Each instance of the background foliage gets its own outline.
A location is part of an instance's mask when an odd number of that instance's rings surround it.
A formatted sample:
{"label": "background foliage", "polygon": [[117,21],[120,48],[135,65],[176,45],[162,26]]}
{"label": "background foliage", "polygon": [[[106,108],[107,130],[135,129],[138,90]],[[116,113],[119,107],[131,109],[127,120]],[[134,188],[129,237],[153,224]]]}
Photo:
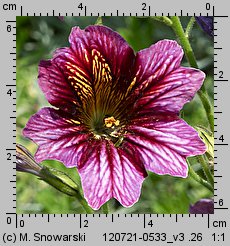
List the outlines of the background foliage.
{"label": "background foliage", "polygon": [[[17,17],[17,142],[25,146],[34,154],[37,147],[34,143],[22,137],[22,130],[31,115],[38,111],[40,108],[48,104],[45,98],[37,84],[38,64],[41,59],[50,59],[53,51],[59,47],[68,46],[68,37],[72,26],[79,26],[83,28],[96,22],[97,17],[65,17],[63,22],[56,17]],[[150,173],[148,177],[143,184],[140,200],[131,208],[124,208],[117,203],[114,199],[109,202],[111,212],[118,213],[188,213],[189,205],[194,203],[200,199],[213,196],[210,191],[200,185],[190,178],[184,179],[167,176],[160,176]],[[35,177],[29,174],[21,173],[17,173],[17,213],[84,213],[81,207],[75,199],[61,193]],[[120,17],[102,17],[103,24],[119,32],[127,41],[135,51],[148,47],[152,44],[161,39],[176,39],[172,30],[167,26],[150,18]],[[199,66],[206,74],[205,85],[209,93],[210,99],[213,104],[213,40],[206,34],[195,24],[191,34],[190,40],[196,56]],[[207,127],[207,122],[204,110],[197,95],[193,101],[186,105],[181,112],[181,116],[192,126],[200,125]],[[76,168],[66,169],[62,163],[55,161],[43,161],[44,165],[51,166],[68,173],[75,180],[79,180]],[[191,158],[194,169],[203,175],[200,166],[196,161],[195,158]],[[182,17],[182,22],[184,27],[188,22],[190,17]],[[188,66],[185,60],[183,60],[182,66]]]}

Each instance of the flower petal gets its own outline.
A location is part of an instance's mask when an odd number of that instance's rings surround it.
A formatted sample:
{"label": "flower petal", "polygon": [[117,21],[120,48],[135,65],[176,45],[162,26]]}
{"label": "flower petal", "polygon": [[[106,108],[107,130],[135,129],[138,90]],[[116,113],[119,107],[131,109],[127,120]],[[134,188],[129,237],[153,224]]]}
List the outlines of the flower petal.
{"label": "flower petal", "polygon": [[50,104],[72,114],[74,114],[76,110],[76,106],[77,102],[74,92],[71,88],[62,71],[58,65],[52,60],[46,60],[48,61],[41,60],[39,66],[39,72],[38,81],[39,85],[46,97],[46,98]]}
{"label": "flower petal", "polygon": [[99,145],[95,140],[87,149],[84,156],[81,160],[78,170],[81,177],[82,184],[85,197],[89,204],[93,209],[97,209],[112,197],[116,198],[123,206],[127,207],[133,205],[139,198],[142,183],[147,174],[144,168],[138,160],[139,159],[135,152],[131,149],[129,153],[123,149],[115,148],[113,144],[105,140],[102,140]]}
{"label": "flower petal", "polygon": [[[90,57],[92,55],[92,51],[96,50],[103,56],[105,60],[108,64],[110,68],[115,80],[119,79],[121,83],[123,82],[127,82],[126,80],[130,78],[133,66],[135,56],[133,51],[126,41],[116,32],[109,28],[104,26],[98,25],[88,26],[84,31],[79,28],[75,27],[73,28],[69,38],[69,41],[74,52],[77,56],[83,52],[88,52]],[[81,60],[85,60],[83,56]]]}
{"label": "flower petal", "polygon": [[150,84],[154,83],[163,78],[175,69],[179,68],[181,60],[183,56],[183,52],[182,48],[178,45],[176,41],[168,40],[162,40],[145,49],[138,52],[136,58],[135,65],[135,69],[136,79],[137,83],[135,87],[138,86],[138,89],[142,91],[143,89],[147,88]]}
{"label": "flower petal", "polygon": [[128,132],[125,138],[126,142],[123,144],[124,148],[128,148],[132,145],[137,151],[142,158],[146,169],[158,174],[169,174],[173,176],[187,177],[188,169],[186,162],[186,157],[205,153],[206,147],[199,137],[197,132],[185,122],[174,115],[170,115],[166,116],[162,115],[156,115],[152,114],[141,118],[142,119],[134,119],[127,128]]}
{"label": "flower petal", "polygon": [[23,135],[29,138],[39,145],[38,149],[35,156],[36,161],[40,162],[47,159],[55,159],[61,161],[68,167],[72,167],[78,165],[79,160],[84,153],[86,147],[86,143],[90,137],[85,128],[75,120],[73,120],[70,118],[64,118],[61,113],[57,110],[50,108],[43,108],[31,117],[23,131]]}
{"label": "flower petal", "polygon": [[[66,80],[74,94],[75,104],[80,103],[86,112],[92,106],[92,101],[96,106],[98,108],[103,108],[106,106],[108,110],[111,105],[116,105],[120,94],[129,87],[135,59],[134,53],[127,43],[119,34],[104,26],[90,26],[83,30],[78,27],[73,27],[69,38],[70,48],[63,48],[56,50],[52,62],[56,64],[63,73]],[[107,103],[106,104],[104,98],[108,98]]]}
{"label": "flower petal", "polygon": [[157,81],[152,81],[151,85],[149,84],[148,88],[142,91],[142,97],[136,102],[135,108],[143,113],[147,113],[148,111],[167,112],[178,113],[182,109],[183,105],[191,100],[199,89],[200,88],[205,77],[205,74],[201,71],[196,69],[180,67],[170,73],[162,79]]}

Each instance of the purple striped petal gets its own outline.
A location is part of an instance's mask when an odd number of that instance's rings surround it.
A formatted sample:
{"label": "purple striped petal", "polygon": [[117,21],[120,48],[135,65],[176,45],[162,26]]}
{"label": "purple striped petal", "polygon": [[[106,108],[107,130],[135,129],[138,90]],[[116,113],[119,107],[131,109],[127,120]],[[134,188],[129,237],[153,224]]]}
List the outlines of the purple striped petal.
{"label": "purple striped petal", "polygon": [[[90,26],[83,30],[78,27],[73,27],[69,39],[70,47],[62,48],[56,50],[51,60],[45,61],[41,61],[39,65],[39,85],[50,103],[56,107],[68,113],[74,115],[81,111],[87,112],[92,115],[92,105],[96,103],[96,107],[111,111],[110,107],[120,104],[121,99],[125,97],[125,93],[131,83],[135,57],[134,53],[127,43],[119,34],[104,26]],[[108,97],[108,100],[103,99]]]}
{"label": "purple striped petal", "polygon": [[62,77],[63,82],[63,86],[65,86],[66,80],[74,95],[73,99],[79,101],[83,104],[87,104],[88,100],[97,96],[104,97],[109,94],[113,95],[125,90],[129,87],[135,59],[134,53],[125,40],[117,33],[111,30],[110,28],[102,26],[90,26],[83,30],[78,27],[73,27],[69,37],[70,47],[57,49],[54,54],[52,61],[54,63],[58,66],[64,75],[65,81]]}
{"label": "purple striped petal", "polygon": [[111,70],[114,80],[114,81],[118,79],[122,83],[126,83],[130,78],[134,62],[135,57],[134,53],[132,49],[128,44],[118,33],[107,27],[98,25],[92,25],[83,30],[77,27],[72,28],[72,31],[69,38],[69,41],[74,54],[75,54],[77,60],[82,61],[86,61],[85,55],[88,54],[89,62],[93,62],[93,59],[91,58],[93,51],[97,51],[101,53]]}
{"label": "purple striped petal", "polygon": [[74,114],[76,111],[76,106],[79,105],[76,97],[74,93],[74,90],[71,89],[71,87],[63,73],[61,68],[52,60],[50,60],[46,61],[42,60],[39,65],[39,71],[38,82],[40,87],[45,95],[45,96],[49,103],[56,107],[57,107],[69,113]]}
{"label": "purple striped petal", "polygon": [[115,148],[113,144],[105,140],[102,140],[99,145],[98,142],[92,142],[81,161],[78,168],[81,179],[85,197],[91,207],[97,209],[112,197],[116,198],[123,206],[128,207],[134,204],[140,196],[141,186],[144,179],[147,175],[145,170],[141,163],[139,157],[131,147],[128,153],[126,150]]}
{"label": "purple striped petal", "polygon": [[149,111],[162,112],[166,112],[179,113],[185,103],[191,101],[195,94],[200,88],[206,75],[201,71],[196,69],[180,67],[169,74],[162,79],[158,81],[152,81],[152,85],[149,85],[148,89],[144,90],[142,96],[135,105],[136,110],[140,113],[146,113]]}
{"label": "purple striped petal", "polygon": [[138,52],[135,65],[136,71],[136,84],[134,88],[134,94],[141,95],[135,104],[134,111],[144,111],[141,113],[145,113],[149,111],[168,112],[178,113],[181,109],[183,105],[192,99],[201,86],[205,77],[204,73],[196,69],[180,67],[180,63],[183,56],[183,51],[176,41],[163,40],[142,51]]}
{"label": "purple striped petal", "polygon": [[68,167],[73,167],[78,165],[79,160],[84,153],[86,147],[88,147],[87,142],[90,137],[85,128],[76,121],[69,118],[64,118],[60,112],[54,109],[50,108],[43,108],[31,117],[23,131],[23,135],[29,138],[37,144],[40,145],[35,155],[36,162],[40,162],[47,159],[53,159],[61,161]]}
{"label": "purple striped petal", "polygon": [[150,83],[153,83],[165,77],[171,72],[179,67],[183,56],[183,52],[182,48],[178,45],[176,41],[168,40],[163,40],[156,43],[145,49],[138,52],[136,56],[135,67],[135,71],[137,83],[140,91],[148,87]]}
{"label": "purple striped petal", "polygon": [[126,142],[123,146],[128,149],[133,146],[142,158],[146,169],[158,174],[168,174],[174,176],[187,177],[188,169],[186,162],[186,157],[202,154],[206,151],[206,147],[199,137],[197,132],[184,121],[173,115],[163,116],[165,115],[151,115],[133,120],[127,128],[128,132],[126,135]]}

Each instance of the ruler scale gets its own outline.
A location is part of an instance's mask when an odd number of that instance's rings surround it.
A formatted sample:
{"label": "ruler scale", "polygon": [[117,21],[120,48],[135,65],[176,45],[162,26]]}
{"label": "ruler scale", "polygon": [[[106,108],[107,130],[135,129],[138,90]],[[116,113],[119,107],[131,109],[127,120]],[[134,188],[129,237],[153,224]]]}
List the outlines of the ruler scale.
{"label": "ruler scale", "polygon": [[[1,102],[3,115],[2,119],[1,148],[1,163],[2,167],[0,183],[1,187],[1,245],[32,245],[64,245],[93,245],[97,244],[104,245],[153,245],[165,245],[169,244],[180,245],[229,245],[230,241],[229,230],[229,190],[230,180],[227,176],[229,171],[227,155],[229,151],[228,139],[230,135],[228,127],[229,73],[227,56],[229,52],[229,42],[228,29],[229,19],[227,11],[227,2],[202,1],[189,3],[184,1],[175,1],[166,4],[162,2],[153,3],[149,1],[133,1],[131,6],[119,0],[111,3],[102,0],[93,2],[85,1],[68,1],[68,3],[60,2],[55,3],[55,8],[42,0],[38,3],[33,3],[21,0],[14,3],[6,1],[0,4],[1,18],[0,24],[1,28],[1,65],[2,69],[1,88]],[[215,132],[214,168],[215,188],[214,195],[215,215],[151,214],[96,214],[92,215],[82,214],[26,214],[22,215],[16,214],[16,159],[15,155],[16,135],[16,16],[153,16],[174,16],[172,15],[185,16],[214,16],[214,106]]]}

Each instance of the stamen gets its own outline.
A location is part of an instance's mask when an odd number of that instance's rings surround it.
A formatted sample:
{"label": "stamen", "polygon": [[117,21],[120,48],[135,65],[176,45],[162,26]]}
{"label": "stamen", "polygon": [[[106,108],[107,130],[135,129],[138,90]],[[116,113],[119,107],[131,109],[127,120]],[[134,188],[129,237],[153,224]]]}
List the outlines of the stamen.
{"label": "stamen", "polygon": [[119,126],[120,122],[121,121],[117,120],[112,116],[110,117],[108,117],[104,119],[105,126],[108,128],[110,128],[114,126]]}

